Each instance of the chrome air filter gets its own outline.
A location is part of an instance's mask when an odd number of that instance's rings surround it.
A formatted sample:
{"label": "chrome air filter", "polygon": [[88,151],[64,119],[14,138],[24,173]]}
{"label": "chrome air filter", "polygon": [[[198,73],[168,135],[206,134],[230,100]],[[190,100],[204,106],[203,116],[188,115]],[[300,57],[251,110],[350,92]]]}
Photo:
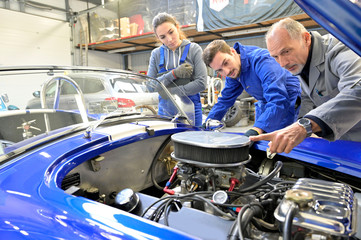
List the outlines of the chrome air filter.
{"label": "chrome air filter", "polygon": [[248,137],[241,135],[229,133],[205,131],[191,131],[187,132],[183,132],[172,135],[172,139],[174,143],[174,151],[171,156],[178,161],[193,164],[204,167],[228,167],[237,166],[245,163],[250,160],[249,151],[250,141]]}

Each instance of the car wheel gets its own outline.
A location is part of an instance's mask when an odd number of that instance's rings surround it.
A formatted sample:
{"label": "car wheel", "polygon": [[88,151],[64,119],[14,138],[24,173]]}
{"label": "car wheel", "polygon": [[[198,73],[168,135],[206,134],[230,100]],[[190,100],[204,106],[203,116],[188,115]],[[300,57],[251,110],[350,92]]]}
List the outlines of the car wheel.
{"label": "car wheel", "polygon": [[231,127],[238,123],[241,120],[242,116],[242,112],[240,108],[240,102],[238,101],[236,101],[232,107],[230,107],[224,117],[224,121],[227,127]]}

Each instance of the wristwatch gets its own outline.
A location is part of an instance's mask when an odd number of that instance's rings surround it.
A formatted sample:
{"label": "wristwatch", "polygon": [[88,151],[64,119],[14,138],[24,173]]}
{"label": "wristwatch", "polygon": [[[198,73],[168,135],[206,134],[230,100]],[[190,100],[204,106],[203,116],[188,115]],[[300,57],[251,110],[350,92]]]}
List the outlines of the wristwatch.
{"label": "wristwatch", "polygon": [[311,121],[309,119],[305,118],[300,118],[297,122],[299,125],[305,128],[307,133],[307,137],[311,136],[312,134],[312,130]]}

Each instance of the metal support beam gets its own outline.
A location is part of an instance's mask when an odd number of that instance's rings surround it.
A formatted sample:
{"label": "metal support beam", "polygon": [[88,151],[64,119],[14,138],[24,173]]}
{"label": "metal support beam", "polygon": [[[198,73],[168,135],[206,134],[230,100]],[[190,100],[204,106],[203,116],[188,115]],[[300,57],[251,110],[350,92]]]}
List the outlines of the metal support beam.
{"label": "metal support beam", "polygon": [[[55,10],[65,12],[67,12],[67,9],[60,8],[55,6],[50,5],[37,2],[29,0],[25,0],[25,1],[25,5],[28,5],[26,6],[42,9],[51,10]],[[24,1],[24,0],[21,0],[23,1]]]}

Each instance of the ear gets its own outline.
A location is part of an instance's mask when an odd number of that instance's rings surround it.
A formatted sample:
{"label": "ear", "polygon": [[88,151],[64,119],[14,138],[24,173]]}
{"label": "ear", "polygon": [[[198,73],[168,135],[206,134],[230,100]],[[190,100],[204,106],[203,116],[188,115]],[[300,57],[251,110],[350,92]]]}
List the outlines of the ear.
{"label": "ear", "polygon": [[237,51],[232,47],[230,47],[231,53],[232,55],[237,54]]}
{"label": "ear", "polygon": [[306,44],[306,46],[310,46],[311,44],[311,34],[309,32],[305,32],[303,35],[303,38]]}

